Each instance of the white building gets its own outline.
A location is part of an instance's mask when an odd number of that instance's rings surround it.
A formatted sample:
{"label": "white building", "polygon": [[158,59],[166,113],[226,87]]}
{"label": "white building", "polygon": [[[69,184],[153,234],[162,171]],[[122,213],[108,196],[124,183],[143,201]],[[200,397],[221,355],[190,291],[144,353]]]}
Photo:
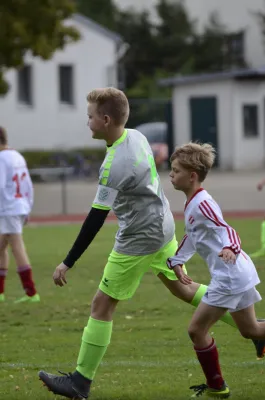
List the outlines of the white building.
{"label": "white building", "polygon": [[[198,29],[202,30],[212,12],[217,11],[221,20],[230,32],[239,32],[238,36],[234,37],[232,45],[241,50],[249,67],[259,67],[265,65],[265,55],[263,43],[262,32],[257,20],[253,13],[261,11],[265,12],[265,4],[264,0],[183,0],[190,17],[198,21]],[[156,21],[157,17],[155,10],[155,6],[158,0],[115,0],[115,2],[121,9],[125,9],[131,7],[138,11],[145,10],[149,11],[152,18]],[[171,0],[172,3],[180,0]]]}
{"label": "white building", "polygon": [[173,146],[180,145],[191,140],[195,141],[210,142],[217,148],[218,154],[217,165],[222,169],[231,169],[235,170],[260,168],[264,166],[265,156],[265,68],[261,69],[252,69],[237,71],[216,73],[182,77],[174,77],[161,80],[160,84],[164,86],[171,86],[173,90],[172,102],[173,118]]}
{"label": "white building", "polygon": [[118,51],[122,43],[122,37],[104,28],[93,21],[77,14],[65,23],[75,26],[81,34],[81,40],[68,45],[61,51],[57,51],[51,60],[45,61],[39,58],[34,58],[28,55],[25,59],[25,67],[20,70],[8,70],[5,76],[10,85],[10,89],[7,95],[0,98],[0,125],[4,126],[7,130],[11,145],[20,150],[31,149],[66,149],[75,147],[83,147],[102,146],[101,142],[92,139],[87,126],[87,108],[86,97],[88,92],[93,88],[111,86],[117,86],[117,63]]}

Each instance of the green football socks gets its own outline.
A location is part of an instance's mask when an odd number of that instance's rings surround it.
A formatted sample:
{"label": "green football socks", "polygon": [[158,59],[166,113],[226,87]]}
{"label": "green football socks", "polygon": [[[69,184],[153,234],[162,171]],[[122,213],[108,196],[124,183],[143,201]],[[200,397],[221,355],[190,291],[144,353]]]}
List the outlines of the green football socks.
{"label": "green football socks", "polygon": [[77,366],[76,370],[83,376],[88,379],[93,380],[98,367],[99,367],[100,363],[104,356],[108,346],[110,342],[112,331],[112,321],[109,322],[97,320],[90,317],[87,325],[84,329],[81,346],[77,362]]}
{"label": "green football socks", "polygon": [[261,225],[261,248],[257,251],[254,253],[250,254],[250,257],[256,259],[254,258],[264,257],[265,255],[265,221],[263,221]]}

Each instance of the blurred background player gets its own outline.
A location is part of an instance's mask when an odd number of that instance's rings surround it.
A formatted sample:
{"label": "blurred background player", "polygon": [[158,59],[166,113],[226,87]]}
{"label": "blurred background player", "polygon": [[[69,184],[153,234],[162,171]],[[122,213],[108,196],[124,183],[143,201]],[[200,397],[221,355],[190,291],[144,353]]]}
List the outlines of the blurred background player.
{"label": "blurred background player", "polygon": [[[265,217],[261,224],[261,248],[254,253],[253,253],[249,256],[252,258],[257,258],[264,257],[265,255]],[[262,190],[264,185],[265,185],[265,179],[264,179],[257,183],[257,190],[260,191]]]}
{"label": "blurred background player", "polygon": [[[124,128],[130,112],[128,100],[123,92],[114,88],[93,90],[88,96],[88,122],[93,138],[105,140],[107,145],[107,152],[101,168],[98,190],[91,209],[72,248],[63,262],[55,270],[53,278],[56,285],[63,286],[66,282],[66,273],[83,254],[102,226],[110,210],[113,210],[119,221],[119,226],[114,247],[110,255],[98,290],[92,302],[90,317],[84,331],[76,371],[72,374],[54,375],[44,371],[39,371],[39,377],[52,392],[70,398],[82,399],[88,397],[92,381],[111,340],[113,318],[118,302],[132,298],[144,274],[151,269],[167,288],[177,297],[197,307],[208,287],[194,282],[188,286],[182,285],[177,279],[173,271],[169,271],[166,264],[166,259],[175,253],[177,246],[175,235],[175,225],[168,201],[164,194],[156,168],[152,151],[145,136],[136,130]],[[231,315],[227,314],[223,318],[228,324],[235,325]]]}
{"label": "blurred background player", "polygon": [[33,205],[33,186],[25,160],[21,154],[8,146],[7,134],[4,128],[0,127],[0,300],[2,303],[5,299],[4,291],[6,275],[7,277],[9,259],[8,254],[8,246],[10,246],[16,262],[17,268],[17,273],[19,274],[21,282],[26,294],[15,302],[39,302],[41,297],[37,294],[32,276],[32,271],[31,267],[22,236],[23,226],[27,221]]}
{"label": "blurred background player", "polygon": [[198,396],[205,392],[209,397],[225,398],[230,396],[230,391],[223,378],[219,363],[218,352],[214,340],[209,333],[210,328],[229,310],[239,330],[243,337],[258,340],[265,339],[265,321],[257,321],[255,311],[254,304],[262,299],[255,286],[260,283],[256,269],[251,259],[241,248],[241,242],[237,232],[224,221],[220,208],[210,195],[201,186],[214,162],[216,152],[210,144],[190,143],[177,148],[171,157],[171,164],[172,170],[170,174],[171,181],[175,189],[183,192],[186,196],[186,202],[184,210],[186,233],[175,255],[167,261],[169,269],[174,271],[180,282],[184,285],[192,285],[192,280],[183,269],[183,265],[197,252],[204,259],[209,269],[211,280],[207,290],[193,316],[188,329],[189,335],[193,343],[196,354],[206,378],[206,384],[191,387]]}

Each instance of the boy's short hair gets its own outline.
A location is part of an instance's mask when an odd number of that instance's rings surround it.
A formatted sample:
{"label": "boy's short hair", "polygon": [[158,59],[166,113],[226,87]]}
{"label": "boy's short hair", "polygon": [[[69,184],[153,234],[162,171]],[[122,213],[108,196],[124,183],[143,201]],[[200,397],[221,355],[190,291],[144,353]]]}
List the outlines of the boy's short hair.
{"label": "boy's short hair", "polygon": [[107,87],[109,88],[96,89],[90,92],[87,96],[87,102],[96,104],[99,112],[105,115],[107,115],[113,120],[114,124],[118,126],[125,125],[128,119],[130,110],[128,100],[126,96],[122,91],[112,87]]}
{"label": "boy's short hair", "polygon": [[7,145],[8,140],[7,138],[7,134],[6,130],[2,127],[0,125],[0,145]]}
{"label": "boy's short hair", "polygon": [[212,145],[208,143],[204,143],[204,144],[196,142],[191,142],[176,148],[170,159],[171,164],[176,158],[183,168],[196,172],[199,178],[199,182],[203,182],[214,163],[216,155],[216,151]]}

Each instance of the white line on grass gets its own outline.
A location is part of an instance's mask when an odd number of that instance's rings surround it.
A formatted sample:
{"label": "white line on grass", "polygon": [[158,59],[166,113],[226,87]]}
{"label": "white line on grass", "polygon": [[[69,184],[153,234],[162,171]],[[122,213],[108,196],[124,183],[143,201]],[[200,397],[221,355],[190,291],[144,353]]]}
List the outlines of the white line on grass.
{"label": "white line on grass", "polygon": [[[173,366],[182,367],[194,366],[199,364],[197,360],[191,359],[186,361],[174,361],[169,363],[152,361],[130,361],[126,360],[114,361],[106,361],[101,363],[101,367],[112,367],[116,366],[127,367],[133,367],[156,368],[160,368],[164,367],[169,368]],[[19,363],[5,363],[0,363],[0,368],[14,368],[12,369],[28,368],[32,369],[39,368],[39,369],[46,368],[75,368],[76,365],[71,363],[58,363],[56,366],[54,363],[50,364],[40,364],[17,362]],[[260,361],[249,361],[237,362],[229,362],[228,366],[243,367],[247,368],[251,366],[256,365],[264,366],[264,362]],[[228,364],[222,363],[224,367]]]}

